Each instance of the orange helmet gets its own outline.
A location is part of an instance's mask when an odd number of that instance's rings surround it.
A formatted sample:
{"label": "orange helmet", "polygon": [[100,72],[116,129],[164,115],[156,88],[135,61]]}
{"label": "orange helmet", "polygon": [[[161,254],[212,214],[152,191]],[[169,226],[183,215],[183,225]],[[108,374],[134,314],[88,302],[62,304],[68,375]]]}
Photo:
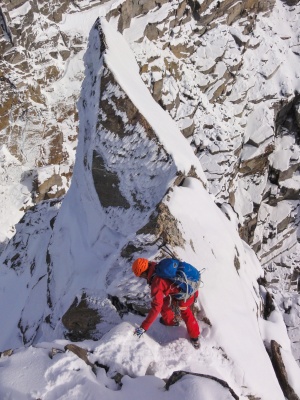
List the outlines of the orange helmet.
{"label": "orange helmet", "polygon": [[144,258],[139,258],[134,261],[132,266],[132,270],[135,275],[139,277],[140,275],[148,269],[148,260]]}

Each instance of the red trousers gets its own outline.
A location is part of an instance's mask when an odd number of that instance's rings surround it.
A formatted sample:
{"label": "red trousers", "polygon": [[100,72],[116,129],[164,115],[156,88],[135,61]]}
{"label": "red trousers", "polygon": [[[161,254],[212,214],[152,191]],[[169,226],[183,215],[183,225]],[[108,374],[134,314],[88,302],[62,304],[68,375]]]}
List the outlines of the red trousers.
{"label": "red trousers", "polygon": [[166,325],[174,325],[175,314],[173,310],[176,306],[179,308],[180,315],[183,321],[185,322],[189,336],[192,338],[197,338],[200,334],[200,329],[197,321],[193,313],[191,308],[194,302],[198,296],[198,292],[196,292],[195,295],[190,298],[186,301],[173,299],[171,296],[166,296],[163,301],[163,305],[161,311],[161,315]]}

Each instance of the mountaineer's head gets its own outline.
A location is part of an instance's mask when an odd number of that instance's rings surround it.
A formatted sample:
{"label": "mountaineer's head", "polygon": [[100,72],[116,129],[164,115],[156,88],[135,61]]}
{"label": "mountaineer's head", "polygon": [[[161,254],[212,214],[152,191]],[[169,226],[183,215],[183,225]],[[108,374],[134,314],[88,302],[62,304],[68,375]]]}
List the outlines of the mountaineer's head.
{"label": "mountaineer's head", "polygon": [[132,265],[132,270],[134,274],[138,277],[144,277],[143,274],[145,274],[148,269],[149,265],[149,261],[147,259],[143,258],[139,258],[135,260]]}

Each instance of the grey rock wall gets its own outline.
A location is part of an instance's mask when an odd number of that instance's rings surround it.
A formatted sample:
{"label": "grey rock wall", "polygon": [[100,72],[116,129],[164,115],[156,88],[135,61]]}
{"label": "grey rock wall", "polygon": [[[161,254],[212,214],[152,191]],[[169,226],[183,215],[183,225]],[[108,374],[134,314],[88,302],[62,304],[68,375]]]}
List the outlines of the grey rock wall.
{"label": "grey rock wall", "polygon": [[[299,108],[297,97],[291,98],[292,94],[283,92],[280,99],[270,88],[263,91],[252,89],[245,63],[248,53],[258,54],[264,43],[258,35],[261,17],[267,18],[275,5],[274,1],[247,0],[243,2],[231,0],[214,3],[210,0],[200,3],[192,0],[172,1],[126,1],[118,7],[108,10],[107,19],[116,18],[118,29],[126,35],[135,17],[145,17],[150,11],[154,14],[164,7],[168,10],[164,19],[146,25],[142,36],[131,43],[140,66],[141,75],[156,101],[175,119],[203,165],[212,191],[220,205],[227,202],[239,216],[239,230],[241,235],[255,250],[265,264],[284,253],[283,243],[290,239],[289,251],[297,242],[299,188],[290,182],[299,172],[298,148]],[[0,23],[3,34],[0,40],[0,82],[1,86],[0,145],[5,145],[24,167],[32,181],[30,204],[54,196],[60,196],[67,190],[72,175],[74,154],[77,142],[78,119],[76,105],[80,91],[69,92],[67,96],[49,104],[49,97],[56,94],[56,83],[64,76],[68,63],[85,48],[87,39],[81,35],[63,32],[59,25],[65,15],[95,9],[105,2],[68,1],[40,2],[33,0],[28,1],[3,1],[1,6]],[[108,207],[112,197],[115,205],[129,206],[128,200],[117,188],[113,196],[104,188],[120,182],[120,178],[110,166],[104,176],[105,155],[94,150],[93,174],[100,200]],[[245,135],[248,119],[258,105],[263,105],[270,110],[269,132],[262,137],[252,132],[250,138]],[[271,161],[288,132],[291,137],[295,137],[294,150],[288,167],[281,170]],[[110,117],[106,122],[102,119],[102,126],[120,137],[125,133],[121,118],[112,119],[112,105],[104,101],[100,108]],[[278,70],[280,63],[279,59],[259,73],[257,80],[266,87]],[[242,212],[239,208],[244,187],[254,188],[259,194],[249,200],[249,211]],[[115,107],[125,107],[134,123],[143,123],[128,101],[123,102],[112,98]],[[149,39],[157,51],[156,55],[142,55],[143,43]],[[39,169],[53,165],[53,176],[43,180]],[[287,210],[277,222],[274,209],[284,204]],[[223,39],[215,43],[214,31],[223,25]],[[206,49],[216,49],[215,54],[207,58]],[[51,36],[40,36],[37,32],[51,32]],[[194,85],[186,80],[190,73],[193,77]],[[257,65],[268,64],[267,60],[257,60]],[[228,115],[227,108],[234,108],[234,115]],[[211,117],[216,109],[221,118]],[[299,2],[289,1],[288,6],[296,6]],[[48,48],[41,57],[40,48]],[[82,80],[84,74],[79,74],[75,79]],[[139,207],[143,207],[141,200],[137,200]],[[204,103],[204,95],[209,104]],[[254,156],[244,156],[250,152]]]}

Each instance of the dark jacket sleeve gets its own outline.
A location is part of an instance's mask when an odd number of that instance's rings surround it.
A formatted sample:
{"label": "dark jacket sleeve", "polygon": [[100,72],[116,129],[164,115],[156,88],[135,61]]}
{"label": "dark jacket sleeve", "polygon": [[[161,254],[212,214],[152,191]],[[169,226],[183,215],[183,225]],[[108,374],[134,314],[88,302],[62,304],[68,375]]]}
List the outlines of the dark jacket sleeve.
{"label": "dark jacket sleeve", "polygon": [[146,318],[141,325],[142,329],[148,330],[151,325],[155,320],[162,309],[164,297],[168,295],[170,291],[171,282],[167,280],[155,276],[152,282],[151,287],[151,309],[148,314]]}

